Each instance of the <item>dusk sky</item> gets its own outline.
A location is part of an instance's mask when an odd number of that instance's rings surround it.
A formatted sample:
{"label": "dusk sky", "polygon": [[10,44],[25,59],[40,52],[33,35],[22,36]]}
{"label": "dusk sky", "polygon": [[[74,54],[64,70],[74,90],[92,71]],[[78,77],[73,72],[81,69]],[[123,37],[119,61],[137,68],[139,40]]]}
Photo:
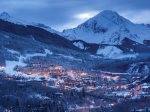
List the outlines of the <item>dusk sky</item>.
{"label": "dusk sky", "polygon": [[68,28],[72,28],[76,26],[104,10],[112,10],[117,12],[121,15],[129,19],[133,22],[138,23],[150,23],[150,0],[0,0],[0,12],[4,11],[17,18],[28,21],[29,22],[34,22],[43,23],[57,30],[60,30]]}

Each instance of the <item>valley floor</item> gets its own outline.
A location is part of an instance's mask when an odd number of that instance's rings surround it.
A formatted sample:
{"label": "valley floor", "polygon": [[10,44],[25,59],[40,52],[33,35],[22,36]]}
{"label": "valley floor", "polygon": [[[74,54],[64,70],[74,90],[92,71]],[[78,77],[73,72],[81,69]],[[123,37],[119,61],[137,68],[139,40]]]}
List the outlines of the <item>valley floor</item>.
{"label": "valley floor", "polygon": [[10,75],[4,72],[5,67],[1,67],[0,78],[0,106],[1,111],[8,112],[66,112],[64,111],[71,112],[120,112],[120,110],[123,112],[134,112],[139,111],[148,112],[150,105],[150,84],[146,82],[137,82],[145,78],[140,75],[133,75],[126,73],[119,73],[107,72],[95,70],[89,72],[77,70],[71,70],[61,66],[45,63],[45,61],[42,61],[42,58],[35,58],[28,61],[26,66],[16,66],[14,70],[19,75]]}

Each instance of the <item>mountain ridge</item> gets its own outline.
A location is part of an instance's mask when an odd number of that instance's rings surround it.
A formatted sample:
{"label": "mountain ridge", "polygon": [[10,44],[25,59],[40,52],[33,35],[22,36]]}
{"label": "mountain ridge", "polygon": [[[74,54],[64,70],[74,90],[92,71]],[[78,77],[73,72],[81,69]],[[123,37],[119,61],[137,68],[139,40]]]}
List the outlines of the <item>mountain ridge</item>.
{"label": "mountain ridge", "polygon": [[116,45],[121,44],[121,41],[125,38],[123,37],[127,37],[137,42],[142,43],[143,43],[144,40],[148,40],[150,38],[148,37],[150,34],[150,30],[148,27],[140,25],[141,24],[135,24],[125,18],[121,16],[116,12],[111,11],[107,10],[108,11],[103,11],[97,15],[92,18],[91,18],[82,24],[76,27],[76,28],[65,30],[62,33],[62,35],[71,40],[83,40],[87,42],[96,43],[114,44]]}
{"label": "mountain ridge", "polygon": [[8,13],[6,12],[2,12],[0,15],[0,19],[2,19],[2,20],[10,22],[15,24],[22,25],[27,26],[25,25],[30,25],[44,29],[52,33],[57,33],[58,35],[59,32],[46,25],[41,23],[29,22],[16,18],[12,16]]}

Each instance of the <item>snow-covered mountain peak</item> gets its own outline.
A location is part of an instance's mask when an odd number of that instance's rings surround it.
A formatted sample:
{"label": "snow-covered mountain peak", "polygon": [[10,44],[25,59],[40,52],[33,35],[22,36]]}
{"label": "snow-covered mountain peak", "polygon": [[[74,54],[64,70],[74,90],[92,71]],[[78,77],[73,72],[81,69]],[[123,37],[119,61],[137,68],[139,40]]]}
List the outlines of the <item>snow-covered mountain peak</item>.
{"label": "snow-covered mountain peak", "polygon": [[110,10],[105,10],[101,12],[96,16],[102,15],[110,18],[111,17],[112,18],[114,16],[119,16],[117,12]]}
{"label": "snow-covered mountain peak", "polygon": [[12,16],[8,13],[6,12],[2,12],[0,15],[0,19],[4,20],[5,21],[11,22],[11,23],[23,25],[27,25],[28,23],[20,19],[16,18]]}
{"label": "snow-covered mountain peak", "polygon": [[107,10],[103,11],[92,18],[88,20],[82,24],[77,27],[81,29],[83,29],[84,28],[89,30],[87,31],[91,30],[95,31],[93,32],[96,33],[103,31],[101,32],[103,33],[111,27],[115,27],[117,26],[125,29],[128,25],[132,25],[132,23],[128,20],[121,16],[116,12],[110,10]]}
{"label": "snow-covered mountain peak", "polygon": [[130,38],[130,39],[140,43],[143,43],[144,40],[149,40],[150,30],[147,26],[139,24],[135,24],[130,21],[127,19],[121,16],[116,12],[108,10],[105,10],[100,13],[92,18],[86,21],[82,24],[77,27],[72,29],[64,30],[62,35],[71,40],[82,40],[88,43],[104,44],[108,44],[115,45],[121,44],[121,41],[126,37]]}
{"label": "snow-covered mountain peak", "polygon": [[109,10],[105,10],[103,11],[96,16],[96,18],[99,18],[100,16],[104,17],[104,18],[109,20],[110,21],[111,21],[116,24],[119,25],[126,24],[127,23],[131,23],[131,22],[118,14],[117,12]]}
{"label": "snow-covered mountain peak", "polygon": [[6,12],[2,12],[0,15],[0,19],[7,20],[11,18],[11,16]]}
{"label": "snow-covered mountain peak", "polygon": [[122,19],[122,17],[116,12],[109,10],[105,10],[101,12],[94,17],[95,20],[96,18],[98,22],[101,18],[101,17],[105,17],[104,18],[109,20],[110,21],[117,20],[118,19]]}

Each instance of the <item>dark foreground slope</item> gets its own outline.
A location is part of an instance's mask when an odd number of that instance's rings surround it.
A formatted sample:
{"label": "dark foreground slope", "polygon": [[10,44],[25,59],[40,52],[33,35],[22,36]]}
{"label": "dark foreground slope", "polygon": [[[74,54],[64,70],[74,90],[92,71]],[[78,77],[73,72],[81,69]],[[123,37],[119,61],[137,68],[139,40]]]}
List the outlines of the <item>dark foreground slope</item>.
{"label": "dark foreground slope", "polygon": [[68,40],[56,34],[51,33],[41,28],[33,26],[27,25],[26,26],[12,23],[7,21],[5,21],[1,19],[0,20],[0,30],[6,32],[11,33],[17,35],[23,36],[28,38],[32,38],[31,37],[40,42],[42,42],[48,44],[56,45],[62,47],[70,48],[73,49],[77,49],[76,47],[72,45],[72,43]]}

